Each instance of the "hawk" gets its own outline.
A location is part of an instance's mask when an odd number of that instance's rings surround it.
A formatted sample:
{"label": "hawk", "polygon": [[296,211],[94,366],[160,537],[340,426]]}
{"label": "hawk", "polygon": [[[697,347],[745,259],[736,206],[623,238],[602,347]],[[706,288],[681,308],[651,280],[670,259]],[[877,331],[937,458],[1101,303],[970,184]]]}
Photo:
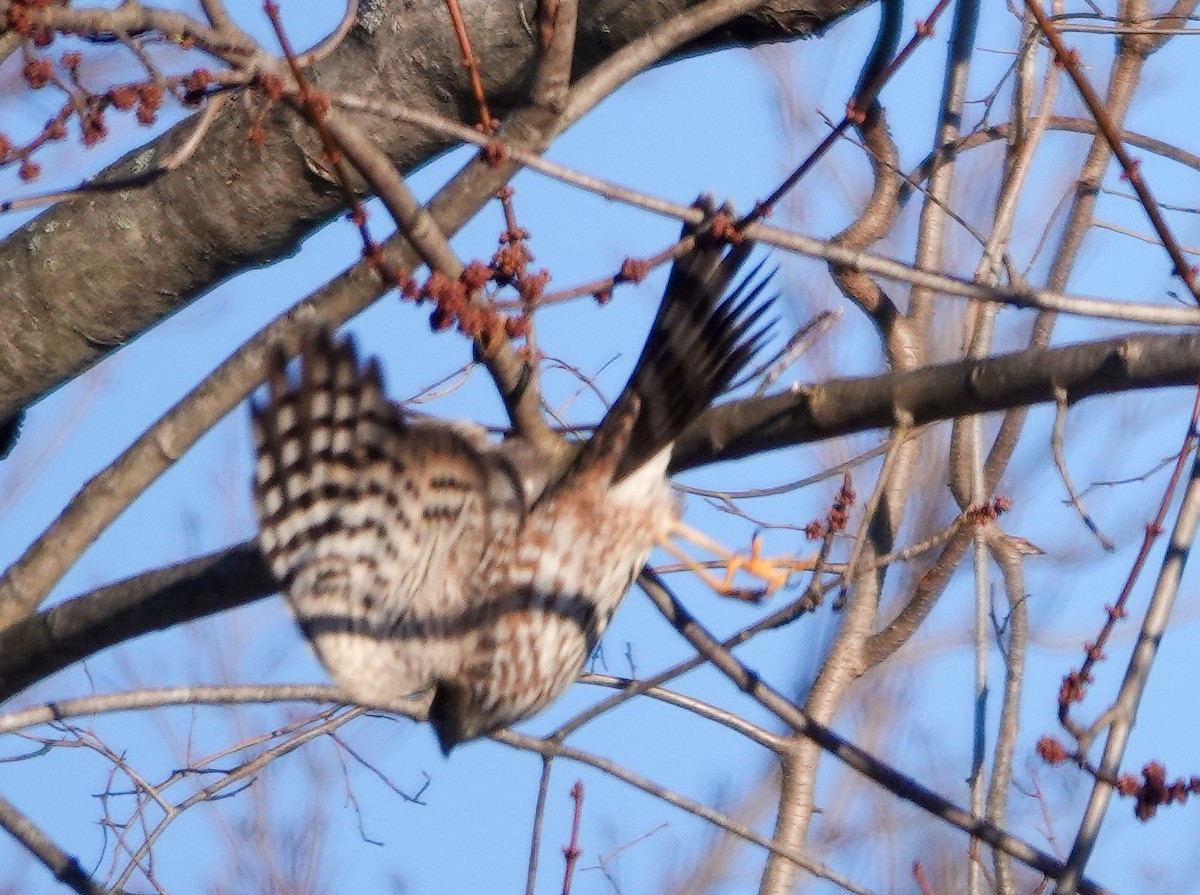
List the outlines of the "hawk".
{"label": "hawk", "polygon": [[747,241],[728,248],[711,237],[700,236],[696,247],[675,260],[658,313],[631,379],[589,439],[564,461],[544,456],[520,438],[494,443],[474,424],[416,419],[385,397],[376,360],[360,365],[353,343],[317,329],[303,342],[298,380],[289,379],[282,350],[271,363],[268,400],[250,408],[257,453],[254,496],[261,527],[260,546],[305,636],[338,686],[355,702],[379,708],[411,706],[414,695],[426,694],[429,718],[443,751],[528,717],[553,701],[576,678],[653,547],[667,539],[678,521],[679,506],[666,478],[672,445],[679,434],[729,386],[759,348],[770,325],[756,326],[770,301],[758,299],[767,281],[749,274],[723,299],[733,277],[752,249]]}

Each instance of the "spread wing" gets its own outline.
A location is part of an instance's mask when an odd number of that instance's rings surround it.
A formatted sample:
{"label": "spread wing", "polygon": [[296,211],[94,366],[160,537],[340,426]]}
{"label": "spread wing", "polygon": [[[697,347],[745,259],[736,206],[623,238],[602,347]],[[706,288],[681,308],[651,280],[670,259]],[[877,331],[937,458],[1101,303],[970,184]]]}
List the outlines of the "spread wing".
{"label": "spread wing", "polygon": [[523,506],[518,484],[505,462],[452,424],[414,423],[384,395],[376,362],[361,367],[348,339],[335,343],[324,329],[307,338],[302,350],[298,383],[288,377],[282,352],[272,360],[267,403],[251,408],[257,456],[254,495],[261,528],[260,545],[272,571],[282,584],[302,627],[313,640],[326,631],[353,631],[377,638],[394,636],[399,622],[462,609],[465,592],[495,528],[518,525]]}
{"label": "spread wing", "polygon": [[[754,247],[748,240],[731,247],[703,233],[694,248],[674,261],[658,313],[629,382],[577,459],[576,470],[592,467],[612,444],[621,450],[613,479],[619,483],[657,458],[653,466],[660,477],[666,471],[666,450],[691,423],[721,395],[756,354],[770,329],[770,322],[755,328],[774,298],[759,299],[771,276],[758,277],[761,263],[726,294],[728,287]],[[695,234],[697,227],[684,226],[683,235]],[[711,216],[714,212],[710,202],[700,204]],[[622,438],[622,429],[633,428]]]}

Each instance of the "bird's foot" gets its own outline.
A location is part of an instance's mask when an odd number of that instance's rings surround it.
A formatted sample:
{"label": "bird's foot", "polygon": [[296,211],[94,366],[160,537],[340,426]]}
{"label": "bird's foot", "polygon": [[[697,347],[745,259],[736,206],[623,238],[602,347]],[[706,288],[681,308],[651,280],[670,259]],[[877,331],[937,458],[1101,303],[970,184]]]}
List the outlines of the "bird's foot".
{"label": "bird's foot", "polygon": [[[748,602],[758,602],[784,587],[793,572],[813,569],[814,558],[803,559],[792,556],[763,557],[761,536],[757,532],[751,540],[749,550],[744,552],[733,551],[699,531],[677,522],[673,534],[721,558],[725,571],[724,578],[719,578],[671,541],[665,540],[662,545],[719,595]],[[764,586],[755,588],[738,586],[734,583],[739,571],[764,581]]]}

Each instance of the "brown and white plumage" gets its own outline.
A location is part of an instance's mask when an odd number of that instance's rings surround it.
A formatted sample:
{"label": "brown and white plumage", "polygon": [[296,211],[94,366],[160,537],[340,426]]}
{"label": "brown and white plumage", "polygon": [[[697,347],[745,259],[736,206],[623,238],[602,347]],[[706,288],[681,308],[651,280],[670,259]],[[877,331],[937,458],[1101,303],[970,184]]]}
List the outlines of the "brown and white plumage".
{"label": "brown and white plumage", "polygon": [[[527,445],[493,444],[469,424],[416,421],[384,396],[376,362],[359,365],[352,343],[315,331],[302,347],[299,382],[289,380],[282,353],[272,363],[267,404],[251,408],[258,456],[254,494],[261,524],[260,545],[304,632],[338,685],[355,701],[383,708],[405,704],[414,694],[430,693],[429,716],[444,750],[525,718],[547,705],[573,681],[653,547],[668,536],[679,511],[665,476],[672,442],[729,384],[756,351],[763,332],[753,330],[765,307],[750,275],[724,301],[721,297],[750,248],[703,243],[675,263],[658,316],[627,388],[574,458],[559,472]],[[537,493],[526,493],[528,481],[550,482]]]}

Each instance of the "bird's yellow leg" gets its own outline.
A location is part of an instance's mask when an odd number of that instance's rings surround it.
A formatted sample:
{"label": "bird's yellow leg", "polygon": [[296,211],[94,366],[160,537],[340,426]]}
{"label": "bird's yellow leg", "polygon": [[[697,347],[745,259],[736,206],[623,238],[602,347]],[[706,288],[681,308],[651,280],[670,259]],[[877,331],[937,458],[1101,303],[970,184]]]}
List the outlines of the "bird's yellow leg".
{"label": "bird's yellow leg", "polygon": [[[694,573],[707,585],[719,594],[726,596],[733,596],[743,599],[757,599],[757,594],[746,591],[735,591],[724,581],[712,574],[707,568],[672,541],[664,538],[660,543],[662,547],[678,559],[688,569]],[[727,563],[734,554],[730,554],[726,559]]]}
{"label": "bird's yellow leg", "polygon": [[[684,563],[718,594],[749,600],[760,599],[782,588],[792,572],[813,569],[814,559],[799,559],[795,557],[763,557],[761,537],[757,534],[752,538],[749,553],[734,552],[700,531],[677,521],[671,533],[723,559],[726,571],[723,581],[717,578],[673,542],[665,538],[661,545]],[[765,588],[755,590],[734,587],[733,580],[740,570],[764,581]]]}

